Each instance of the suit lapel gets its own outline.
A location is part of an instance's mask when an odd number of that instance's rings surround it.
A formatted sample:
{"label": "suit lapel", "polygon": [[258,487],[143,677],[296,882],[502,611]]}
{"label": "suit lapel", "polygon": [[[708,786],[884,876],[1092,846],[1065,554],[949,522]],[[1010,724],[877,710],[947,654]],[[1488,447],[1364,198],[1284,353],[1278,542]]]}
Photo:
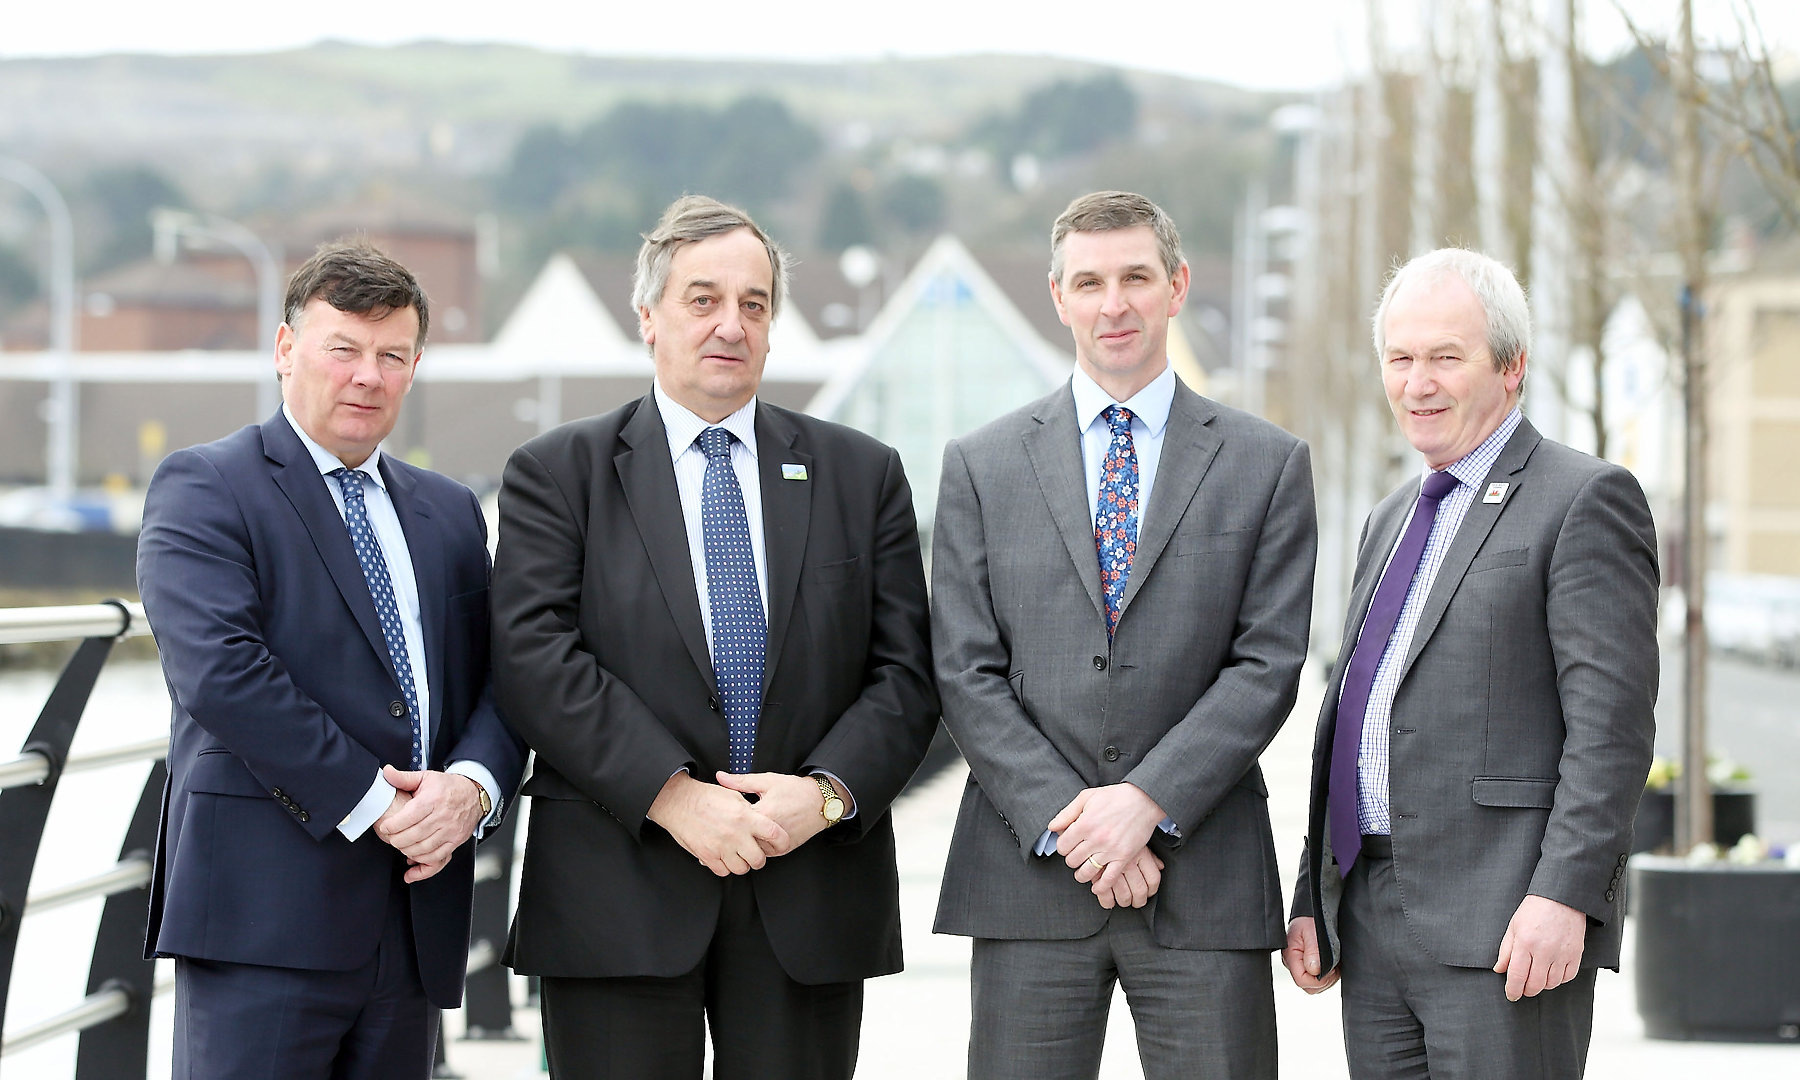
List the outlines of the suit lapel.
{"label": "suit lapel", "polygon": [[[413,475],[392,463],[391,455],[383,454],[380,469],[406,540],[419,596],[427,685],[437,691],[444,687],[444,649],[445,607],[449,593],[441,533],[432,524],[432,508],[420,491]],[[442,692],[429,694],[430,714],[426,719],[431,745],[436,746],[444,696]]]}
{"label": "suit lapel", "polygon": [[[766,695],[789,624],[809,535],[811,499],[814,485],[813,457],[797,449],[798,429],[787,419],[759,402],[755,420],[767,572],[768,609],[764,685]],[[807,480],[785,480],[781,469],[784,464],[796,464],[804,467]]]}
{"label": "suit lapel", "polygon": [[280,411],[261,428],[266,460],[271,461],[273,479],[294,507],[329,574],[371,647],[399,685],[362,568],[357,558],[342,517],[315,462]]}
{"label": "suit lapel", "polygon": [[620,434],[628,447],[613,459],[627,502],[663,596],[682,639],[710,689],[716,694],[716,682],[699,607],[693,568],[666,432],[655,404],[654,395],[645,395]]}
{"label": "suit lapel", "polygon": [[1402,682],[1434,631],[1473,560],[1506,507],[1516,500],[1526,480],[1517,474],[1523,471],[1541,436],[1529,422],[1522,420],[1482,484],[1483,489],[1497,478],[1510,478],[1508,491],[1501,502],[1489,503],[1477,498],[1469,507],[1439,570],[1421,613],[1399,676]]}
{"label": "suit lapel", "polygon": [[1149,499],[1149,513],[1143,523],[1133,557],[1126,590],[1121,603],[1121,617],[1152,570],[1193,501],[1197,489],[1213,463],[1222,444],[1209,425],[1217,409],[1177,381],[1153,489]]}
{"label": "suit lapel", "polygon": [[1093,603],[1096,614],[1105,619],[1093,525],[1089,517],[1080,432],[1076,425],[1072,393],[1066,383],[1062,390],[1041,401],[1033,416],[1037,424],[1025,432],[1024,445],[1051,515],[1072,560],[1078,577]]}

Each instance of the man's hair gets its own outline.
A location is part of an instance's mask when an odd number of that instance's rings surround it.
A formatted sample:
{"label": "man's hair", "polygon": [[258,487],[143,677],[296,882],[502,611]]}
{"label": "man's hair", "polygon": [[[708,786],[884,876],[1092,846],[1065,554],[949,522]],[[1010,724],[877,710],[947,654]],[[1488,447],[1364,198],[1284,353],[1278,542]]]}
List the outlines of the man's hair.
{"label": "man's hair", "polygon": [[283,314],[288,325],[297,328],[306,305],[319,298],[341,312],[385,318],[389,313],[411,307],[417,311],[419,324],[415,349],[423,347],[429,326],[429,309],[427,296],[409,269],[363,239],[342,239],[321,245],[288,279]]}
{"label": "man's hair", "polygon": [[1531,348],[1531,316],[1526,294],[1509,267],[1483,253],[1461,248],[1441,248],[1414,258],[1395,270],[1389,279],[1373,318],[1373,339],[1377,360],[1384,359],[1385,345],[1384,323],[1391,301],[1403,286],[1433,284],[1453,276],[1464,282],[1476,296],[1485,316],[1487,343],[1496,371],[1509,372]]}
{"label": "man's hair", "polygon": [[1060,285],[1064,266],[1063,243],[1069,232],[1094,232],[1128,228],[1143,225],[1150,228],[1156,240],[1159,255],[1167,275],[1173,279],[1183,259],[1179,234],[1171,218],[1161,207],[1141,195],[1119,191],[1102,191],[1081,196],[1072,201],[1056,220],[1052,228],[1051,275]]}
{"label": "man's hair", "polygon": [[633,310],[653,308],[660,302],[667,284],[674,253],[680,247],[739,229],[747,229],[763,244],[770,260],[772,283],[769,307],[771,319],[778,314],[787,292],[790,258],[745,211],[705,196],[683,195],[666,209],[654,229],[645,235],[637,256],[631,300]]}

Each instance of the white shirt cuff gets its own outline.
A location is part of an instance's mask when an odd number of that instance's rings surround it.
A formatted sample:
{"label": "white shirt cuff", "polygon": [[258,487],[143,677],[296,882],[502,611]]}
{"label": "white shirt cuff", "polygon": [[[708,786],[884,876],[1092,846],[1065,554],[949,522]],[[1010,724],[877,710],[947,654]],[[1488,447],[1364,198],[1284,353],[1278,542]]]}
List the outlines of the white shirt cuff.
{"label": "white shirt cuff", "polygon": [[340,822],[338,829],[345,838],[354,842],[375,823],[391,804],[396,789],[387,781],[379,769],[369,790],[352,811]]}
{"label": "white shirt cuff", "polygon": [[504,809],[501,794],[491,771],[474,759],[460,759],[449,764],[445,769],[446,773],[465,776],[477,782],[488,794],[492,811],[485,819],[478,823],[473,834],[479,840],[487,829],[497,824],[502,817]]}

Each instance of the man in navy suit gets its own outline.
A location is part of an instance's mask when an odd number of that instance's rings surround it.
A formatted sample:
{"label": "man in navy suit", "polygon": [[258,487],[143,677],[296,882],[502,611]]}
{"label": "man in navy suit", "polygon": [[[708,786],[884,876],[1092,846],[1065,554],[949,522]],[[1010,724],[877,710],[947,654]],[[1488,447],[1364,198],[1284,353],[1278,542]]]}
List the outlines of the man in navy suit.
{"label": "man in navy suit", "polygon": [[497,821],[523,770],[524,748],[501,721],[489,698],[487,546],[480,504],[466,487],[380,452],[413,379],[429,323],[426,296],[406,268],[366,244],[324,246],[290,280],[275,351],[284,407],[266,422],[166,458],[149,486],[138,552],[139,587],[157,639],[173,705],[166,794],[151,899],[147,952],[177,959],[174,1078],[425,1078],[431,1069],[437,1010],[460,1004],[469,933],[474,836]]}

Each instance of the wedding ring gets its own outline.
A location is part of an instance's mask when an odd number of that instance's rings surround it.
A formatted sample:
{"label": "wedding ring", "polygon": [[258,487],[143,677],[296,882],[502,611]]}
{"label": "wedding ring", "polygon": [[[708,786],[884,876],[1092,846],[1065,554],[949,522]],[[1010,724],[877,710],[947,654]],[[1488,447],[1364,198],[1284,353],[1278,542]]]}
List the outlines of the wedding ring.
{"label": "wedding ring", "polygon": [[1098,860],[1094,855],[1091,854],[1086,861],[1097,871],[1104,871],[1106,864]]}

